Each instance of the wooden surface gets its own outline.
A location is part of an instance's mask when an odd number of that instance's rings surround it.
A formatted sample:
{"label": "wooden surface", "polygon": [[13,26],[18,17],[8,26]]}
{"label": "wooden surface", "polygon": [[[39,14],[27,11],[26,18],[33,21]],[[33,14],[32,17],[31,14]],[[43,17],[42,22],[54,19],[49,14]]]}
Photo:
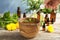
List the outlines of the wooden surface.
{"label": "wooden surface", "polygon": [[25,37],[20,36],[19,31],[19,30],[12,31],[2,30],[0,28],[0,40],[60,40],[60,15],[58,13],[56,21],[53,26],[54,26],[55,31],[53,33],[49,33],[45,31],[41,31],[41,29],[38,34],[35,38],[29,39],[23,38]]}
{"label": "wooden surface", "polygon": [[56,29],[54,33],[50,33],[42,31],[40,31],[36,37],[31,39],[28,39],[21,36],[20,35],[18,30],[14,31],[1,30],[0,31],[0,40],[60,40],[60,31],[59,31]]}

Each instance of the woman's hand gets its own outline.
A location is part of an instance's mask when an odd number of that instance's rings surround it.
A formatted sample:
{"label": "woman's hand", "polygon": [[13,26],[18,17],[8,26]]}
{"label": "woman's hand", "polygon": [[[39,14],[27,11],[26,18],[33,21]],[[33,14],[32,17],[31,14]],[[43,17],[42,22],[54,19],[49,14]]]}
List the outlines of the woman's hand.
{"label": "woman's hand", "polygon": [[48,8],[52,9],[56,9],[60,2],[60,0],[45,0],[44,4],[45,2],[45,7]]}

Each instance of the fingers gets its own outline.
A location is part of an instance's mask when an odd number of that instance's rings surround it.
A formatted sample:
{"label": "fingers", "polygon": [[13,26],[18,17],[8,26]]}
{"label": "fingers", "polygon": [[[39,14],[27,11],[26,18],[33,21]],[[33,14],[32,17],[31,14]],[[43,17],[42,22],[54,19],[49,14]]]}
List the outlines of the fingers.
{"label": "fingers", "polygon": [[45,0],[44,4],[45,2],[45,7],[48,8],[52,9],[56,9],[60,2],[60,0]]}

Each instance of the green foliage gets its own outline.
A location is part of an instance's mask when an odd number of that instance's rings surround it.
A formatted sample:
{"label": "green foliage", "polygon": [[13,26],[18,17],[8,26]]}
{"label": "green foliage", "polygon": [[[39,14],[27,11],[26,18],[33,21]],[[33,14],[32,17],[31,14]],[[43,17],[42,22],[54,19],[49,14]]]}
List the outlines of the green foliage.
{"label": "green foliage", "polygon": [[6,25],[10,23],[17,23],[18,21],[18,17],[16,13],[11,16],[10,17],[10,12],[8,11],[9,12],[5,12],[3,16],[4,17],[0,17],[0,27],[6,28],[5,27]]}
{"label": "green foliage", "polygon": [[6,21],[10,21],[11,17],[10,19],[10,11],[6,12],[5,12],[3,16],[3,20]]}
{"label": "green foliage", "polygon": [[4,18],[9,17],[10,17],[10,11],[6,12],[5,12],[3,16]]}
{"label": "green foliage", "polygon": [[[44,0],[27,0],[27,1],[27,5],[30,7],[27,9],[27,13],[28,12],[32,10],[38,10],[39,9],[41,4],[42,4]],[[26,1],[26,0],[23,0],[25,1]]]}
{"label": "green foliage", "polygon": [[18,17],[16,13],[15,14],[14,13],[12,17],[14,18],[12,19],[17,19]]}
{"label": "green foliage", "polygon": [[49,13],[53,10],[45,8],[40,11],[44,12],[45,14],[48,13]]}
{"label": "green foliage", "polygon": [[3,29],[5,25],[3,21],[3,19],[0,15],[0,27],[3,27]]}
{"label": "green foliage", "polygon": [[13,23],[16,23],[18,21],[18,17],[16,13],[14,14],[13,14],[12,18],[11,16]]}
{"label": "green foliage", "polygon": [[60,4],[59,6],[59,10],[58,8],[60,14]]}

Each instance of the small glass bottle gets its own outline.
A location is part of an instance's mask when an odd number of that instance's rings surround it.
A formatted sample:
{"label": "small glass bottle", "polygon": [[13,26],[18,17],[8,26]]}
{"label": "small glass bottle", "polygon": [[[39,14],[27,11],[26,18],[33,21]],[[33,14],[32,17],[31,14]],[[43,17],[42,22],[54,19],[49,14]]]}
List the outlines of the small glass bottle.
{"label": "small glass bottle", "polygon": [[45,25],[47,22],[48,14],[46,14],[45,17]]}
{"label": "small glass bottle", "polygon": [[47,25],[48,27],[50,20],[49,22],[49,18],[47,18]]}
{"label": "small glass bottle", "polygon": [[50,14],[50,20],[52,23],[52,19],[54,23],[56,20],[56,14],[53,9],[52,12]]}
{"label": "small glass bottle", "polygon": [[53,18],[52,17],[51,24],[55,23],[54,22]]}
{"label": "small glass bottle", "polygon": [[40,22],[40,11],[38,11],[37,14],[37,18]]}
{"label": "small glass bottle", "polygon": [[42,30],[45,31],[45,23],[43,23]]}
{"label": "small glass bottle", "polygon": [[20,19],[21,18],[21,14],[20,7],[17,7],[17,15]]}
{"label": "small glass bottle", "polygon": [[23,16],[23,18],[26,18],[26,13],[24,13]]}

